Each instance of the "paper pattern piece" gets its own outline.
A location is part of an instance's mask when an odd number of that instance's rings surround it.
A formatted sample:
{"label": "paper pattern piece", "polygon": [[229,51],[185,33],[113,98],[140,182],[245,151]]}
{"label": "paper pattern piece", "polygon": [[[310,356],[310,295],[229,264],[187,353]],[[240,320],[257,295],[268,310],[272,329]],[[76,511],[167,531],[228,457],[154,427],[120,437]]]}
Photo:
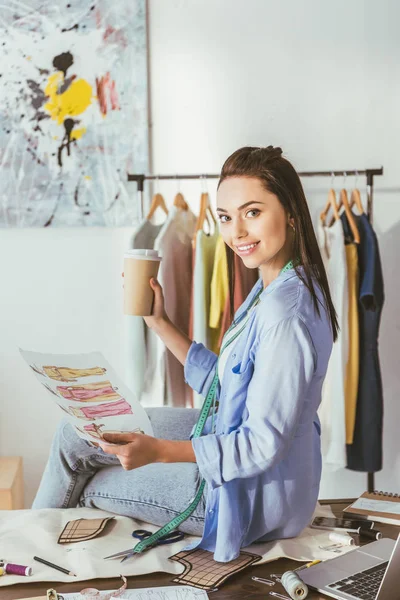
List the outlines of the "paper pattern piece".
{"label": "paper pattern piece", "polygon": [[183,574],[173,579],[174,582],[184,583],[206,590],[211,590],[219,587],[229,577],[239,572],[262,559],[262,555],[257,555],[246,552],[240,552],[239,557],[227,563],[216,562],[213,558],[213,553],[202,549],[195,549],[193,550],[180,552],[169,559],[179,562],[185,566],[185,570]]}
{"label": "paper pattern piece", "polygon": [[[141,588],[137,589],[127,589],[119,596],[119,600],[207,600],[208,596],[206,592],[189,586],[182,587],[180,586],[172,586],[168,587]],[[82,600],[84,597],[79,593],[62,593],[64,600]],[[108,594],[109,592],[101,590],[97,600],[102,600],[103,596]]]}
{"label": "paper pattern piece", "polygon": [[95,352],[84,354],[57,355],[37,353],[20,349],[21,354],[39,381],[66,415],[80,437],[92,442],[103,438],[103,434],[109,432],[133,432],[153,435],[153,431],[147,414],[135,396],[118,377],[101,353]]}
{"label": "paper pattern piece", "polygon": [[114,521],[114,516],[101,519],[79,519],[72,521],[68,521],[61,534],[58,540],[58,544],[63,544],[84,541],[92,539],[96,537],[103,532],[109,522]]}

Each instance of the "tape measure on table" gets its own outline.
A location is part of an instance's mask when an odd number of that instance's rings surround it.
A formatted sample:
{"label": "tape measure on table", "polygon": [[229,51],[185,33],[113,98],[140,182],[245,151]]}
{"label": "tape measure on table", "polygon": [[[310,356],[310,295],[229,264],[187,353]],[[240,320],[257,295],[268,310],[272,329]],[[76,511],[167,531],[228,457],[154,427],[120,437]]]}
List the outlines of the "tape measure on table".
{"label": "tape measure on table", "polygon": [[[206,481],[201,477],[199,487],[195,496],[188,507],[181,513],[147,538],[139,542],[133,549],[133,553],[141,553],[156,543],[162,537],[170,533],[176,529],[193,513],[200,501],[204,491]],[[219,380],[218,373],[218,359],[213,379],[200,412],[192,437],[196,438],[201,436],[212,406],[215,400]],[[260,295],[264,291],[263,286],[253,300],[247,311],[243,313],[238,321],[233,323],[228,331],[237,326],[248,311],[258,303]],[[247,321],[228,342],[221,348],[220,355],[242,332],[246,326]],[[298,261],[289,261],[281,271],[280,274],[293,268]]]}

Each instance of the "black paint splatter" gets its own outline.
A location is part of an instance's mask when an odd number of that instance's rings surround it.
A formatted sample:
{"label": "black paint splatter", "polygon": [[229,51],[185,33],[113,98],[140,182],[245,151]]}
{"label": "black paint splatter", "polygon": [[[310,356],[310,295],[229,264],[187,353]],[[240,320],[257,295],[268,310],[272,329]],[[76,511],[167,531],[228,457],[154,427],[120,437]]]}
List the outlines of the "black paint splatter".
{"label": "black paint splatter", "polygon": [[73,129],[76,122],[72,118],[68,118],[64,120],[65,135],[61,144],[58,150],[58,163],[61,168],[62,166],[62,153],[65,147],[67,149],[67,153],[70,157],[71,134]]}
{"label": "black paint splatter", "polygon": [[47,98],[43,91],[38,83],[33,80],[29,79],[27,81],[28,87],[32,90],[33,94],[31,98],[31,103],[35,110],[37,110],[46,102]]}
{"label": "black paint splatter", "polygon": [[65,77],[68,69],[73,63],[74,62],[72,54],[70,52],[66,52],[59,55],[54,58],[52,63],[54,67],[58,70],[63,72]]}
{"label": "black paint splatter", "polygon": [[74,24],[72,27],[68,28],[64,28],[60,31],[62,32],[66,32],[71,31],[75,29],[78,30],[79,28],[79,24]]}
{"label": "black paint splatter", "polygon": [[65,78],[63,83],[59,89],[57,90],[57,94],[61,95],[62,94],[66,91],[67,91],[70,86],[72,82],[75,78],[75,76],[70,76],[72,77]]}

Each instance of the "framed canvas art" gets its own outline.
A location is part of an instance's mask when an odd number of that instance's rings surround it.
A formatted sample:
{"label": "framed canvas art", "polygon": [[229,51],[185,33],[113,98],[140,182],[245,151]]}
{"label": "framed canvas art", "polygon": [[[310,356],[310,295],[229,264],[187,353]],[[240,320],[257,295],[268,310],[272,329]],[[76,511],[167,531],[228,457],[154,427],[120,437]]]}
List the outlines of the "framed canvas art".
{"label": "framed canvas art", "polygon": [[0,227],[110,226],[130,225],[137,217],[136,195],[127,182],[127,172],[148,172],[148,129],[146,9],[146,0],[0,0]]}

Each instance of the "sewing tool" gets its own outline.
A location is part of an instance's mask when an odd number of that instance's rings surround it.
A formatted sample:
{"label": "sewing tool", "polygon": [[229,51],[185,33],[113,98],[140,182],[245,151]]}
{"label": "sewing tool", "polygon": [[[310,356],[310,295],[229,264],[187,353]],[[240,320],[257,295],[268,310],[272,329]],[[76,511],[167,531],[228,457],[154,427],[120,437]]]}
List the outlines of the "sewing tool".
{"label": "sewing tool", "polygon": [[344,534],[336,532],[332,532],[330,533],[329,534],[329,539],[334,542],[338,543],[344,546],[349,545],[354,545],[354,539],[350,536],[348,536]]}
{"label": "sewing tool", "polygon": [[105,593],[100,591],[96,588],[86,588],[80,591],[80,595],[86,600],[109,600],[112,598],[116,598],[122,594],[126,590],[127,586],[127,581],[126,576],[120,575],[124,583],[118,590],[110,592]]}
{"label": "sewing tool", "polygon": [[4,561],[0,561],[0,566],[4,572],[0,574],[11,574],[24,576],[28,576],[32,575],[32,568],[28,566],[18,565],[19,564],[8,563]]}
{"label": "sewing tool", "polygon": [[252,580],[270,586],[274,586],[275,584],[275,582],[271,580],[254,576],[253,575]]}
{"label": "sewing tool", "polygon": [[343,545],[340,543],[335,543],[325,546],[318,546],[320,550],[321,549],[327,551],[333,552],[334,553],[341,554],[342,552]]}
{"label": "sewing tool", "polygon": [[6,574],[5,570],[1,565],[0,568],[0,576],[4,575],[5,574]]}
{"label": "sewing tool", "polygon": [[360,537],[374,540],[378,540],[382,538],[382,534],[379,530],[373,529],[363,529],[361,528],[359,532]]}
{"label": "sewing tool", "polygon": [[308,587],[294,571],[287,571],[282,575],[281,579],[281,583],[289,595],[293,600],[302,600],[306,598],[308,594]]}
{"label": "sewing tool", "polygon": [[276,597],[283,600],[292,600],[289,597],[279,593],[271,591],[270,593],[269,591],[269,595]]}
{"label": "sewing tool", "polygon": [[[159,545],[171,544],[181,540],[184,538],[184,533],[180,531],[173,531],[161,537],[155,541],[152,547]],[[104,559],[122,558],[121,562],[132,556],[137,553],[134,548],[128,548],[130,549],[108,556]],[[133,531],[132,537],[139,539],[141,542],[147,539],[154,534],[147,530],[138,529]]]}
{"label": "sewing tool", "polygon": [[77,577],[75,576],[77,575],[68,570],[62,567],[56,565],[41,558],[34,556],[33,558],[34,560],[43,564],[71,576]]}

